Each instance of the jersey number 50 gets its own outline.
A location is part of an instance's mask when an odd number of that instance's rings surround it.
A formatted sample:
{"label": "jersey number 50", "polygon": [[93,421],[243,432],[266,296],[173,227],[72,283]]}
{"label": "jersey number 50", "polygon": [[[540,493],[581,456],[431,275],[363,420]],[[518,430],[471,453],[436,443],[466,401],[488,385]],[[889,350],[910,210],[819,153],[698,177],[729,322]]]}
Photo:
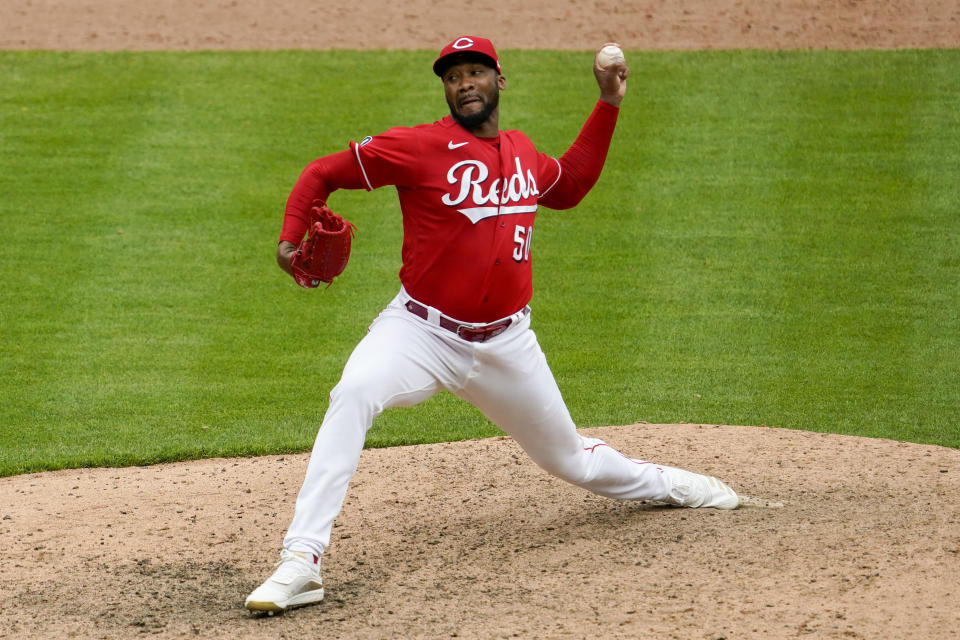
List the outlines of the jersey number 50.
{"label": "jersey number 50", "polygon": [[515,245],[513,252],[513,259],[518,262],[529,261],[530,251],[530,246],[532,239],[533,228],[520,225],[516,225],[514,237]]}

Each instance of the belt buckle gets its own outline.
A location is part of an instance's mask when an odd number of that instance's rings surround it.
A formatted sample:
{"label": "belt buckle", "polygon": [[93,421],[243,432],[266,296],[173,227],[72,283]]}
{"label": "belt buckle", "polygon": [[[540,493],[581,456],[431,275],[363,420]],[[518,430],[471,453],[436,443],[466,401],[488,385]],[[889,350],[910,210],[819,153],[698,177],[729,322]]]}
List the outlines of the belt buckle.
{"label": "belt buckle", "polygon": [[[456,333],[457,336],[469,342],[483,342],[500,334],[508,328],[513,322],[509,320],[492,326],[480,327],[472,327],[465,325],[458,326]],[[461,331],[465,330],[470,333],[465,336]]]}

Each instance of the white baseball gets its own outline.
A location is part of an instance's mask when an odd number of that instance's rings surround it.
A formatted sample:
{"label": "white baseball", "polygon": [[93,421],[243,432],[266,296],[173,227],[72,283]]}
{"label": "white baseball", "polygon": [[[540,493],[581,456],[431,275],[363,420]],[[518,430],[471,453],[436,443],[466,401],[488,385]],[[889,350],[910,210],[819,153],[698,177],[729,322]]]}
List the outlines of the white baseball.
{"label": "white baseball", "polygon": [[598,52],[597,57],[598,63],[601,68],[606,68],[615,62],[624,62],[625,60],[622,49],[614,45],[606,45]]}

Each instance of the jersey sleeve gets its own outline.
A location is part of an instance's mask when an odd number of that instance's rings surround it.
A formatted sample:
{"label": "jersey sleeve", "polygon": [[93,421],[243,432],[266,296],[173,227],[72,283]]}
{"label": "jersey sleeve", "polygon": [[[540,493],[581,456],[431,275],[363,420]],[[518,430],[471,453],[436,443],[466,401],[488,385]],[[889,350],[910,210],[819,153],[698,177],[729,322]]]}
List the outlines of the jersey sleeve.
{"label": "jersey sleeve", "polygon": [[375,136],[369,136],[358,142],[351,142],[350,147],[362,174],[364,187],[369,191],[386,185],[407,186],[414,184],[414,178],[420,159],[420,147],[418,137],[413,128],[397,127]]}
{"label": "jersey sleeve", "polygon": [[619,113],[619,108],[599,100],[592,113],[585,123],[576,140],[557,162],[559,174],[554,183],[540,193],[539,203],[546,207],[554,209],[568,209],[577,205],[595,184],[602,171]]}
{"label": "jersey sleeve", "polygon": [[538,183],[541,187],[539,199],[543,199],[546,196],[556,187],[562,176],[562,169],[559,161],[555,158],[544,153],[540,152],[538,155],[538,168],[539,172],[538,179]]}
{"label": "jersey sleeve", "polygon": [[283,224],[279,240],[299,244],[307,230],[310,209],[317,200],[326,202],[330,194],[339,189],[360,189],[364,187],[360,173],[349,150],[346,150],[314,160],[304,169],[289,196],[285,207]]}

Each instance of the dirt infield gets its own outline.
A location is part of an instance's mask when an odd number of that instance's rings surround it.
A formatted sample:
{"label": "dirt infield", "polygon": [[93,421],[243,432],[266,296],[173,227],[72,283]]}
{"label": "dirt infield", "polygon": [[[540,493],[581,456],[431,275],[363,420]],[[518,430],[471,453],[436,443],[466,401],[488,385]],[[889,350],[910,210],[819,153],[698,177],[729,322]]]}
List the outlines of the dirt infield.
{"label": "dirt infield", "polygon": [[418,48],[437,49],[462,31],[490,37],[499,48],[592,49],[610,39],[632,49],[771,48],[898,48],[953,47],[960,45],[960,6],[953,0],[656,0],[635,1],[597,0],[524,0],[517,2],[489,2],[437,3],[430,0],[363,0],[347,3],[280,0],[159,0],[147,4],[126,0],[5,0],[0,6],[0,49],[44,48],[51,49],[153,49]]}
{"label": "dirt infield", "polygon": [[161,637],[299,638],[309,634],[330,638],[795,638],[950,638],[960,625],[960,450],[758,427],[639,424],[586,430],[625,451],[719,475],[750,497],[747,506],[730,513],[600,499],[541,473],[508,438],[366,451],[335,531],[323,573],[329,594],[323,604],[272,618],[251,617],[241,606],[246,593],[268,575],[307,463],[307,455],[182,463],[145,468],[76,470],[0,479],[4,560],[0,576],[6,606],[0,610],[0,638],[122,638],[146,634]]}
{"label": "dirt infield", "polygon": [[[960,638],[960,451],[938,447],[759,427],[638,424],[585,430],[631,455],[721,476],[749,499],[738,511],[689,510],[597,498],[545,475],[508,438],[366,451],[337,526],[323,568],[328,597],[322,604],[271,618],[251,616],[242,608],[243,598],[271,572],[307,462],[307,455],[190,462],[143,468],[77,470],[0,479],[0,638],[308,638],[661,638],[727,640],[746,638]],[[960,5],[952,1],[871,2],[850,0],[584,2],[531,0],[515,6],[495,3],[360,2],[339,6],[293,0],[272,1],[268,11],[252,0],[161,0],[148,4],[116,0],[18,0],[0,5],[0,49],[437,48],[463,30],[489,36],[501,48],[588,48],[615,39],[630,49],[753,48],[892,48],[960,45]]]}

